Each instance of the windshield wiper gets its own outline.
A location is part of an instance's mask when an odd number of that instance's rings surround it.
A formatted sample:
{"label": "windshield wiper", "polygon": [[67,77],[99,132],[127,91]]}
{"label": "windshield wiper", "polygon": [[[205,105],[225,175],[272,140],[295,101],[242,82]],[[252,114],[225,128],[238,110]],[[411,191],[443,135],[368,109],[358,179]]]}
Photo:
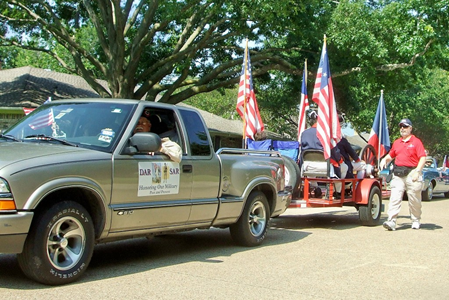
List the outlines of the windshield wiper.
{"label": "windshield wiper", "polygon": [[67,141],[65,140],[42,134],[37,134],[39,135],[31,135],[24,137],[27,139],[33,139],[47,141],[56,141],[61,143],[65,145],[73,146],[74,147],[78,147],[78,145]]}
{"label": "windshield wiper", "polygon": [[17,141],[15,142],[20,142],[22,141],[16,138],[16,137],[12,135],[8,135],[0,134],[0,138],[4,138],[10,140]]}

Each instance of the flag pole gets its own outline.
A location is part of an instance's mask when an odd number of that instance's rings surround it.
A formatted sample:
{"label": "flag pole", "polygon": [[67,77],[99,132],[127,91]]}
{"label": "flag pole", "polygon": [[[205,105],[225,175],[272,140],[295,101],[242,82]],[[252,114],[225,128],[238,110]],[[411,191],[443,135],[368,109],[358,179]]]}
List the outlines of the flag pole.
{"label": "flag pole", "polygon": [[306,70],[305,75],[305,79],[307,83],[307,76],[308,78],[307,69],[307,57],[305,60],[305,72]]}
{"label": "flag pole", "polygon": [[243,114],[244,118],[243,119],[243,123],[242,144],[242,148],[245,149],[247,148],[246,141],[246,125],[247,111],[246,107],[247,101],[247,88],[246,90],[247,82],[247,75],[248,69],[247,71],[248,63],[248,59],[247,61],[248,55],[248,39],[246,39],[246,42],[244,54],[244,95]]}
{"label": "flag pole", "polygon": [[[377,156],[378,164],[377,164],[379,167],[380,163],[380,153],[382,138],[382,133],[383,133],[381,129],[383,128],[383,117],[381,117],[380,116],[379,134],[378,151]],[[381,97],[380,110],[381,116],[383,116],[383,114],[382,113],[384,108],[383,107],[384,103],[383,98],[383,90],[381,90]]]}

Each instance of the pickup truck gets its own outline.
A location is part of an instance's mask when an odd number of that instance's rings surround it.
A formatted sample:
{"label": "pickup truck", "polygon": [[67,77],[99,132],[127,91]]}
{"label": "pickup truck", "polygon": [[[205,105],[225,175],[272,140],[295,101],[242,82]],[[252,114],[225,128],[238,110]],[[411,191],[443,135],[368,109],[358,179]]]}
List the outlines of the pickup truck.
{"label": "pickup truck", "polygon": [[[146,237],[194,229],[229,228],[232,237],[238,245],[253,246],[260,245],[266,236],[269,219],[283,213],[290,204],[291,194],[284,190],[284,162],[280,154],[240,149],[220,149],[214,153],[210,135],[203,119],[196,110],[179,106],[152,102],[121,99],[75,99],[55,101],[41,106],[0,135],[0,253],[16,253],[20,267],[26,276],[42,284],[57,285],[74,282],[85,272],[91,259],[95,244],[129,238]],[[168,137],[182,148],[182,162],[171,161],[168,156],[160,152],[161,138]],[[142,114],[148,116],[152,123],[151,132],[133,132]]]}

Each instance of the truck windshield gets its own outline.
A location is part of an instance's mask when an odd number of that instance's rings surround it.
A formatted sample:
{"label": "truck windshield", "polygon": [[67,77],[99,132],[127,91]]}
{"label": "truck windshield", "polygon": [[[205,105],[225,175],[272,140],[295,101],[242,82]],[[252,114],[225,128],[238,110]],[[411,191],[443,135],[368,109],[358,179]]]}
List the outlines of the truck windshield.
{"label": "truck windshield", "polygon": [[111,151],[129,122],[130,114],[134,107],[132,104],[115,104],[99,102],[71,103],[62,103],[54,102],[54,103],[43,105],[22,119],[3,134],[12,137],[19,141],[26,142],[43,142],[58,143],[66,145],[90,148],[107,152]]}

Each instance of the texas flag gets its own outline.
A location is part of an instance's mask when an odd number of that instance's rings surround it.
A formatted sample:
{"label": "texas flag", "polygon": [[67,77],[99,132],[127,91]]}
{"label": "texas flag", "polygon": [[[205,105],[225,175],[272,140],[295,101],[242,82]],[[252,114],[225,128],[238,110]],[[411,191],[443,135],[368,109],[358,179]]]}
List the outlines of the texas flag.
{"label": "texas flag", "polygon": [[390,142],[387,121],[386,116],[386,112],[383,97],[383,92],[382,90],[376,114],[370,134],[368,144],[372,145],[376,151],[378,159],[382,157],[389,152],[390,148]]}

